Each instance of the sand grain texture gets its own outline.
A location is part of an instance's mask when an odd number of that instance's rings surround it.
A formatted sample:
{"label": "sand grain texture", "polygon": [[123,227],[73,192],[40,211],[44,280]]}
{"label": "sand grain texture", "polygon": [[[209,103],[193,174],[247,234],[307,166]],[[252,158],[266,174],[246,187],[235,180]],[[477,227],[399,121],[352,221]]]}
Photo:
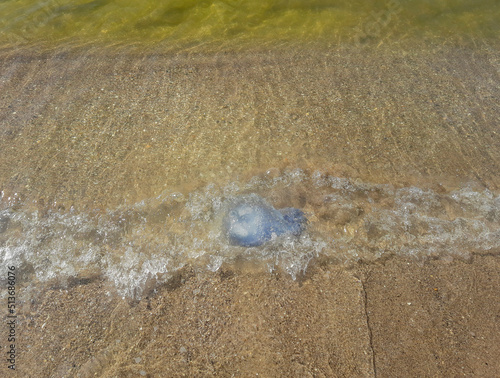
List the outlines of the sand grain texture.
{"label": "sand grain texture", "polygon": [[[420,51],[402,48],[266,53],[242,53],[207,55],[137,55],[106,52],[42,54],[5,50],[0,53],[0,185],[3,206],[59,210],[104,210],[154,197],[168,189],[186,193],[209,184],[222,185],[236,178],[243,182],[268,169],[289,167],[330,172],[339,177],[404,186],[451,188],[467,183],[496,192],[500,184],[500,62],[498,50],[491,46],[439,46]],[[61,282],[20,284],[18,377],[252,376],[283,377],[357,377],[496,376],[500,370],[500,268],[498,251],[490,250],[464,261],[447,258],[436,260],[391,258],[349,267],[316,259],[305,276],[293,281],[287,274],[225,266],[216,274],[187,264],[167,285],[152,287],[140,301],[119,298],[105,276],[93,273]]]}

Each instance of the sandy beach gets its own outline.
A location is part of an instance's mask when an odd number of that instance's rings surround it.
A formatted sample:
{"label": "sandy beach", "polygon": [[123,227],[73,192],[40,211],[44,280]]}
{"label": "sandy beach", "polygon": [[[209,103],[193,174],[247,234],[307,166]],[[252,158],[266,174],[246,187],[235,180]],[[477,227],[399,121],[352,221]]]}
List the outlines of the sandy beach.
{"label": "sandy beach", "polygon": [[39,292],[37,296],[24,304],[20,321],[19,376],[41,377],[58,376],[94,377],[171,376],[260,376],[369,377],[430,376],[448,377],[465,376],[494,377],[499,368],[498,356],[500,352],[498,287],[500,266],[498,256],[482,256],[467,262],[428,261],[424,263],[394,259],[348,270],[327,264],[318,264],[300,281],[292,281],[287,275],[243,271],[226,267],[214,274],[196,272],[187,268],[167,284],[137,303],[106,295],[111,288],[100,278],[77,280],[63,287],[55,285]]}
{"label": "sandy beach", "polygon": [[[500,190],[500,56],[497,45],[459,46],[352,48],[241,52],[213,54],[134,54],[121,51],[62,52],[41,54],[17,50],[0,51],[0,174],[1,206],[46,213],[102,212],[155,198],[166,190],[189,194],[208,185],[221,187],[236,179],[244,183],[267,172],[297,169],[399,188],[416,187],[444,196],[463,186],[497,197]],[[260,264],[225,262],[215,273],[190,260],[163,283],[148,280],[139,299],[121,296],[102,270],[78,271],[73,275],[42,280],[25,266],[18,280],[17,368],[12,377],[202,377],[206,376],[321,377],[495,377],[500,369],[500,249],[466,246],[454,256],[390,256],[341,264],[333,258],[335,250],[316,257],[295,280],[279,268],[270,273]],[[313,188],[299,185],[296,191],[267,193],[273,199],[309,209],[314,227],[340,227],[342,220],[321,216],[324,206]],[[492,212],[486,222],[496,231],[500,214]],[[0,238],[8,228],[1,221]]]}

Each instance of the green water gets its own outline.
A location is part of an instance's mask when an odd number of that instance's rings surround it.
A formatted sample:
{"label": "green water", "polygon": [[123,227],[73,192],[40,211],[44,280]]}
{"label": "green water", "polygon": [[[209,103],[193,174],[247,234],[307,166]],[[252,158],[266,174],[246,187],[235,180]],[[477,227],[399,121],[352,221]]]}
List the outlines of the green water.
{"label": "green water", "polygon": [[75,1],[55,0],[40,1],[26,0],[1,0],[0,5],[0,46],[42,45],[55,46],[66,44],[99,44],[152,45],[170,48],[184,48],[222,46],[236,48],[246,46],[256,46],[294,42],[359,43],[381,43],[408,38],[441,38],[447,40],[487,38],[495,38],[500,32],[500,2],[496,0],[277,0],[163,0],[79,0]]}

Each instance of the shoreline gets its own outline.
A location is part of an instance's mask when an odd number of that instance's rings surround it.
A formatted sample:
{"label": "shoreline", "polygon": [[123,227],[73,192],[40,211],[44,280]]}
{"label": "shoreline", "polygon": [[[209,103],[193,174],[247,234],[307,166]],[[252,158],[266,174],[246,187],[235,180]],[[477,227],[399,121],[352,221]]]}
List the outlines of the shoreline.
{"label": "shoreline", "polygon": [[[157,198],[168,189],[189,196],[210,185],[219,190],[233,180],[245,184],[268,170],[278,178],[288,169],[300,168],[309,174],[316,171],[367,183],[381,183],[399,187],[432,188],[438,196],[469,182],[479,193],[500,191],[499,84],[500,54],[492,49],[440,46],[435,50],[412,52],[409,45],[406,50],[375,50],[299,51],[190,56],[132,56],[68,55],[22,58],[0,52],[0,173],[0,205],[17,209],[61,212],[98,213]],[[391,257],[346,267],[317,260],[297,282],[281,271],[270,273],[224,265],[215,274],[186,266],[165,284],[146,288],[157,292],[136,302],[118,298],[111,283],[91,271],[69,279],[66,286],[58,280],[25,290],[18,282],[19,310],[17,364],[19,376],[209,376],[213,375],[314,376],[492,376],[500,370],[499,294],[500,268],[499,250],[471,251],[471,261],[450,258],[415,260]],[[284,202],[319,201],[310,187],[298,187],[297,193],[267,189],[266,194]],[[152,204],[151,229],[136,236],[146,238],[164,232],[164,203]],[[75,234],[82,245],[95,234]],[[0,237],[9,226],[0,218]],[[129,213],[131,225],[143,213]],[[174,203],[172,212],[183,210]]]}

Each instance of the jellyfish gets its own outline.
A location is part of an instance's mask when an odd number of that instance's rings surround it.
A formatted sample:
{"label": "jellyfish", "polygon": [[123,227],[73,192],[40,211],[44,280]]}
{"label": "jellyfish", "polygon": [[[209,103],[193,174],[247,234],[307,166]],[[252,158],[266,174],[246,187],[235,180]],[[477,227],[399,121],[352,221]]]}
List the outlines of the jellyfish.
{"label": "jellyfish", "polygon": [[293,235],[298,236],[305,228],[307,223],[307,219],[302,211],[296,208],[292,208],[276,209],[272,206],[263,198],[255,194],[251,194],[238,197],[231,203],[223,220],[223,231],[230,243],[229,244],[246,247],[253,247],[261,245],[278,236],[285,235]]}

